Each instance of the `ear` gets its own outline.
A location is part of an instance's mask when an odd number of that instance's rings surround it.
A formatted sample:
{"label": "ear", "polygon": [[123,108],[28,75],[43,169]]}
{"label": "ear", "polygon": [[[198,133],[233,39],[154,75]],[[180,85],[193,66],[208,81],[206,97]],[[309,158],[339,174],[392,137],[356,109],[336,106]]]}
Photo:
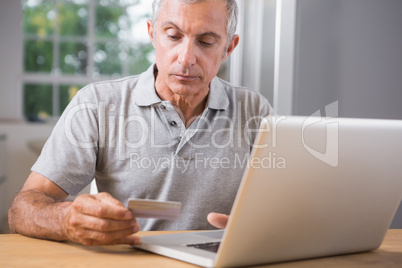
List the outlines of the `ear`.
{"label": "ear", "polygon": [[225,61],[234,50],[238,44],[239,42],[239,35],[235,34],[229,44],[226,53],[225,51],[225,55],[224,59]]}
{"label": "ear", "polygon": [[148,35],[149,35],[150,40],[154,47],[155,47],[154,38],[154,28],[151,20],[147,20]]}

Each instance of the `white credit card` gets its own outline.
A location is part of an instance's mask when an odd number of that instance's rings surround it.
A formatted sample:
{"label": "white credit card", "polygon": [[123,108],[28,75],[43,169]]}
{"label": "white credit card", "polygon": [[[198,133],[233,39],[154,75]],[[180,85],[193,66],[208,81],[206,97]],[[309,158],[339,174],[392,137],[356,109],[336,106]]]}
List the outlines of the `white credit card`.
{"label": "white credit card", "polygon": [[173,221],[179,217],[181,209],[181,203],[172,201],[164,201],[145,199],[130,199],[128,203],[128,207],[136,218],[155,218],[168,220]]}

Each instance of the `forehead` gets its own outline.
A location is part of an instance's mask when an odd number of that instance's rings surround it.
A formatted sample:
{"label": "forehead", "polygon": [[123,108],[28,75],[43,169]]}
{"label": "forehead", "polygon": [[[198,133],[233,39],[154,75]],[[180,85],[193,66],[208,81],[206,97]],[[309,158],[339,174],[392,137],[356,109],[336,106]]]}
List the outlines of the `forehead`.
{"label": "forehead", "polygon": [[194,31],[199,33],[206,32],[226,33],[227,9],[225,1],[221,0],[208,0],[191,3],[187,3],[179,0],[165,0],[164,2],[157,20],[157,25],[164,26],[171,22],[175,25],[179,26],[179,28],[185,31]]}

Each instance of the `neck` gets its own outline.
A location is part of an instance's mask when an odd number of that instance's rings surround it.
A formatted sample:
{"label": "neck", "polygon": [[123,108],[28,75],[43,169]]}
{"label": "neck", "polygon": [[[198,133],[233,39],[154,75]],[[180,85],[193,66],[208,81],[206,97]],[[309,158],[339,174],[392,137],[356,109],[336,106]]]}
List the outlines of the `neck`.
{"label": "neck", "polygon": [[203,112],[206,106],[207,101],[209,92],[209,88],[200,91],[195,94],[186,95],[182,95],[174,93],[171,89],[158,78],[158,72],[159,71],[155,70],[155,88],[156,92],[161,99],[165,101],[170,101],[184,123],[186,128],[190,126],[193,121]]}
{"label": "neck", "polygon": [[203,112],[206,106],[208,94],[204,95],[196,96],[183,96],[175,94],[170,91],[158,91],[157,89],[157,93],[162,100],[166,100],[170,101],[175,108],[180,117],[186,126],[186,127],[190,126],[193,121]]}

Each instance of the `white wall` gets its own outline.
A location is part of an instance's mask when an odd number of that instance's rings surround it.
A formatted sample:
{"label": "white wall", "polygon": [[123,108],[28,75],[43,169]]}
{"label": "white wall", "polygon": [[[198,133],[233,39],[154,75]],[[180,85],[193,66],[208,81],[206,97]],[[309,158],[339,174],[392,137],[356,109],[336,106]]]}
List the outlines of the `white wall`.
{"label": "white wall", "polygon": [[258,91],[268,99],[273,106],[274,76],[275,39],[276,2],[276,0],[261,0],[259,1],[244,1],[243,5],[244,11],[244,33],[240,37],[243,46],[236,49],[242,49],[242,67],[239,82],[241,85]]}
{"label": "white wall", "polygon": [[6,1],[2,0],[0,3],[0,59],[0,79],[1,83],[0,88],[0,118],[21,118],[21,110],[22,99],[20,89],[20,84],[19,80],[21,75],[22,67],[22,18],[21,1]]}
{"label": "white wall", "polygon": [[294,104],[294,113],[300,115],[309,115],[334,101],[339,101],[339,115],[347,117],[382,118],[402,119],[402,64],[402,1],[398,0],[298,0],[297,25]]}
{"label": "white wall", "polygon": [[276,0],[264,0],[264,14],[263,18],[262,41],[261,66],[260,87],[260,91],[270,102],[273,106],[274,77],[274,69],[275,47],[275,31],[276,9]]}
{"label": "white wall", "polygon": [[341,81],[339,89],[339,97],[342,102],[340,108],[343,114],[350,116],[363,117],[389,118],[402,119],[402,107],[401,103],[402,97],[402,1],[398,0],[359,0],[349,1],[343,0],[348,5],[343,5],[341,26],[342,34],[340,48],[342,52],[340,73]]}
{"label": "white wall", "polygon": [[[22,21],[21,23],[22,13],[20,1],[0,1],[0,32],[0,82],[0,118],[21,118],[21,101],[19,77],[20,77],[22,68]],[[1,185],[0,216],[0,231],[3,226],[3,220],[5,217],[10,197],[9,194],[8,185],[11,179]],[[1,146],[0,153],[2,159],[9,153]],[[6,158],[7,165],[6,176],[10,171],[10,164],[15,163]],[[3,134],[4,127],[0,122],[0,134]],[[24,167],[26,157],[20,161]],[[15,170],[19,167],[15,165]]]}
{"label": "white wall", "polygon": [[[301,115],[309,115],[335,101],[339,101],[339,116],[348,117],[402,119],[402,0],[298,0],[297,27],[294,90],[294,114]],[[391,227],[402,228],[402,204]]]}
{"label": "white wall", "polygon": [[6,163],[5,165],[6,157],[4,153],[6,149],[5,148],[5,136],[0,133],[0,234],[2,230],[2,223],[5,222],[5,215],[4,210],[5,212],[5,202],[6,204],[5,195],[6,192],[5,187],[5,180],[6,178],[5,173]]}

